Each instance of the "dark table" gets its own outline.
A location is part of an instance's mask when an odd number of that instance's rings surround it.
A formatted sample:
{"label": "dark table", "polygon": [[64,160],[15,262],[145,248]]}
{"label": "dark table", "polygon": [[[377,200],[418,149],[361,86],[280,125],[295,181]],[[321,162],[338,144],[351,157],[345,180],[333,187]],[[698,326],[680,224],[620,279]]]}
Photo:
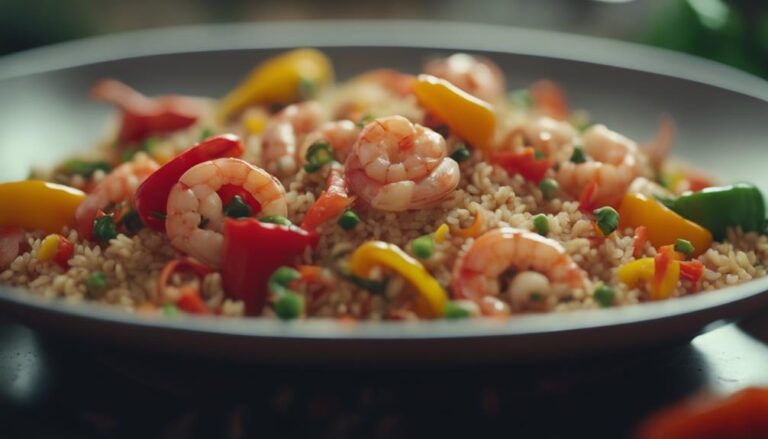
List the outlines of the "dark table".
{"label": "dark table", "polygon": [[20,325],[0,324],[0,415],[2,438],[160,437],[164,438],[323,437],[335,438],[446,437],[485,437],[495,433],[508,437],[627,437],[640,420],[658,408],[698,392],[731,392],[750,385],[768,384],[768,346],[768,318],[754,317],[745,323],[725,325],[683,344],[634,353],[553,362],[462,368],[365,370],[352,368],[334,370],[224,363],[197,358],[122,350],[103,346],[84,345],[48,335],[42,336]]}

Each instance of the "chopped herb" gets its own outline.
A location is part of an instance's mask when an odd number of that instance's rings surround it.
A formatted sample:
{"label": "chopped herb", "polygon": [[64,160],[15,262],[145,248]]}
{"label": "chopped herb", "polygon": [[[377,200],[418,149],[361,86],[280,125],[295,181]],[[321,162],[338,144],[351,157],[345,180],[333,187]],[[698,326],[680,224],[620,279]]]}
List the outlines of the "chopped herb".
{"label": "chopped herb", "polygon": [[312,80],[308,78],[303,77],[299,79],[298,88],[298,93],[302,100],[307,100],[311,99],[316,96],[317,90],[317,84]]}
{"label": "chopped herb", "polygon": [[167,216],[168,215],[164,212],[161,212],[152,210],[152,211],[149,212],[149,215],[157,219],[161,220],[165,220]]}
{"label": "chopped herb", "polygon": [[418,258],[424,260],[429,258],[433,255],[434,251],[434,239],[432,234],[427,234],[414,239],[411,245],[411,249],[414,255]]}
{"label": "chopped herb", "polygon": [[240,195],[235,195],[224,208],[223,211],[224,215],[233,218],[240,218],[247,217],[251,216],[252,212],[251,208],[243,199]]}
{"label": "chopped herb", "polygon": [[609,307],[613,305],[615,296],[615,291],[611,288],[604,285],[599,285],[594,291],[593,296],[596,302],[602,307]]}
{"label": "chopped herb", "polygon": [[534,151],[534,159],[539,160],[546,158],[546,154],[542,151],[537,149],[535,150]]}
{"label": "chopped herb", "polygon": [[470,158],[471,153],[469,149],[463,144],[459,144],[456,150],[452,153],[450,157],[457,162],[461,162],[466,160]]}
{"label": "chopped herb", "polygon": [[539,187],[545,199],[549,200],[555,197],[559,191],[559,185],[555,179],[549,178],[545,178],[539,183]]}
{"label": "chopped herb", "polygon": [[81,175],[87,178],[91,177],[95,171],[100,170],[107,173],[111,170],[111,166],[105,161],[98,160],[96,161],[73,160],[66,161],[62,167],[65,172],[70,175]]}
{"label": "chopped herb", "polygon": [[513,106],[523,109],[527,110],[533,107],[533,101],[532,97],[530,93],[527,89],[519,89],[521,90],[516,90],[510,93],[508,97]]}
{"label": "chopped herb", "polygon": [[464,306],[460,303],[452,301],[445,302],[444,313],[444,317],[447,319],[462,319],[471,317],[471,311]]}
{"label": "chopped herb", "polygon": [[688,259],[695,249],[691,242],[687,240],[683,239],[677,239],[674,246],[674,250],[678,252],[683,253]]}
{"label": "chopped herb", "polygon": [[205,229],[210,222],[210,220],[209,218],[201,217],[201,220],[198,226],[199,229]]}
{"label": "chopped herb", "polygon": [[93,229],[93,236],[96,240],[104,242],[108,241],[117,237],[117,229],[112,216],[103,216],[94,220]]}
{"label": "chopped herb", "polygon": [[140,231],[144,226],[140,216],[136,210],[132,208],[122,217],[120,222],[127,232],[131,234],[134,234]]}
{"label": "chopped herb", "polygon": [[307,163],[304,166],[305,171],[309,173],[313,173],[319,170],[324,166],[333,162],[334,158],[333,151],[329,142],[319,141],[312,144],[308,149],[306,155],[306,159]]}
{"label": "chopped herb", "polygon": [[570,158],[570,161],[577,164],[585,163],[586,161],[586,154],[582,146],[575,146],[572,155]]}
{"label": "chopped herb", "polygon": [[549,222],[546,215],[542,214],[538,214],[533,217],[533,224],[536,231],[539,235],[546,236],[549,232]]}
{"label": "chopped herb", "polygon": [[156,139],[152,138],[146,138],[141,144],[140,149],[145,152],[149,154],[151,154],[157,143],[158,143]]}
{"label": "chopped herb", "polygon": [[167,304],[163,306],[163,314],[167,317],[175,317],[179,314],[178,309],[174,304]]}
{"label": "chopped herb", "polygon": [[286,217],[281,215],[273,215],[271,216],[266,216],[259,218],[259,221],[265,223],[269,223],[281,225],[286,226],[290,226],[294,224]]}
{"label": "chopped herb", "polygon": [[199,137],[199,141],[205,140],[206,139],[214,135],[215,134],[214,130],[208,127],[205,127],[201,132]]}
{"label": "chopped herb", "polygon": [[288,320],[295,319],[301,316],[304,306],[304,299],[299,295],[292,292],[288,292],[277,298],[277,300],[273,303],[273,307],[278,317],[283,320]]}
{"label": "chopped herb", "polygon": [[538,292],[531,292],[529,296],[530,301],[535,302],[540,302],[542,301],[544,297],[543,297],[542,293]]}
{"label": "chopped herb", "polygon": [[96,299],[100,298],[103,294],[107,287],[108,281],[107,276],[103,272],[99,271],[95,271],[89,275],[86,279],[86,289],[88,297],[92,299]]}
{"label": "chopped herb", "polygon": [[340,216],[337,222],[339,226],[343,229],[348,231],[355,229],[360,222],[359,217],[354,210],[348,209]]}
{"label": "chopped herb", "polygon": [[597,209],[594,212],[596,224],[603,234],[604,236],[608,236],[617,229],[619,220],[619,214],[614,208],[608,206]]}

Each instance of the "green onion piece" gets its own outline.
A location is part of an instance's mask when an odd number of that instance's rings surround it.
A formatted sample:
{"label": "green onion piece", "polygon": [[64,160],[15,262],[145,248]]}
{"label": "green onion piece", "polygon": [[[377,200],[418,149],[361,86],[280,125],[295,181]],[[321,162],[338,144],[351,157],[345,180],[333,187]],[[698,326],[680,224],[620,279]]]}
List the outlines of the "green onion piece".
{"label": "green onion piece", "polygon": [[93,231],[92,233],[94,238],[99,241],[105,242],[117,237],[117,229],[112,216],[103,216],[94,220]]}
{"label": "green onion piece", "polygon": [[545,178],[539,183],[539,187],[545,199],[549,200],[554,198],[558,194],[559,190],[559,185],[555,179],[549,178]]}
{"label": "green onion piece", "polygon": [[337,221],[338,225],[343,229],[348,231],[355,229],[360,222],[359,217],[354,210],[348,209],[341,215]]}
{"label": "green onion piece", "polygon": [[604,285],[599,285],[594,291],[593,296],[596,302],[602,307],[609,307],[613,305],[615,297],[615,291],[611,288]]}
{"label": "green onion piece", "polygon": [[539,160],[546,158],[546,154],[542,151],[537,149],[535,150],[534,151],[534,159]]}
{"label": "green onion piece", "polygon": [[107,277],[104,273],[99,271],[95,271],[89,275],[86,279],[86,289],[88,297],[92,299],[99,299],[103,294],[107,287],[108,281]]}
{"label": "green onion piece", "polygon": [[313,173],[319,170],[324,166],[333,162],[334,158],[333,150],[329,142],[319,141],[312,144],[308,149],[306,155],[306,160],[307,162],[304,167],[305,171],[309,173]]}
{"label": "green onion piece", "polygon": [[243,199],[240,195],[235,195],[225,207],[224,206],[223,213],[227,216],[233,218],[240,218],[247,217],[251,216],[252,212],[251,208]]}
{"label": "green onion piece", "polygon": [[287,292],[281,295],[273,304],[274,311],[280,319],[285,320],[295,319],[301,316],[304,306],[304,299],[299,295],[292,292]]}
{"label": "green onion piece", "polygon": [[594,211],[595,220],[598,227],[605,236],[609,235],[617,229],[619,220],[619,213],[613,208],[608,206],[606,207],[600,208]]}
{"label": "green onion piece", "polygon": [[293,281],[298,280],[301,276],[299,272],[293,268],[285,266],[282,266],[275,270],[270,277],[268,281],[268,287],[274,294],[281,295],[290,292],[288,285]]}
{"label": "green onion piece", "polygon": [[549,222],[546,215],[542,214],[538,214],[533,217],[533,224],[536,231],[539,235],[546,236],[549,232]]}
{"label": "green onion piece", "polygon": [[265,223],[269,223],[281,225],[286,226],[290,226],[294,224],[286,217],[281,215],[272,215],[270,216],[266,216],[259,218],[259,221]]}
{"label": "green onion piece", "polygon": [[688,259],[695,249],[691,242],[687,240],[683,239],[677,239],[674,246],[674,250],[677,252],[683,253]]}
{"label": "green onion piece", "polygon": [[163,306],[163,314],[167,317],[174,317],[178,315],[179,314],[178,309],[174,304],[167,304]]}
{"label": "green onion piece", "polygon": [[74,175],[81,175],[87,178],[91,177],[95,171],[100,170],[106,173],[110,172],[111,166],[105,161],[97,160],[99,161],[86,161],[73,159],[73,160],[66,161],[62,167],[67,174]]}
{"label": "green onion piece", "polygon": [[532,97],[530,93],[527,89],[522,89],[511,92],[508,96],[510,102],[516,107],[527,110],[533,108],[533,101]]}
{"label": "green onion piece", "polygon": [[132,208],[123,216],[120,222],[127,232],[131,234],[134,234],[140,231],[144,226],[140,216],[137,211],[137,210]]}
{"label": "green onion piece", "polygon": [[586,154],[583,148],[579,146],[575,146],[572,155],[570,158],[570,161],[577,164],[585,163],[586,161]]}
{"label": "green onion piece", "polygon": [[452,153],[450,157],[457,162],[461,162],[466,160],[470,158],[471,152],[464,144],[460,144],[456,150]]}
{"label": "green onion piece", "polygon": [[447,319],[462,319],[471,317],[471,311],[461,304],[454,301],[449,301],[445,303],[444,312],[444,317]]}
{"label": "green onion piece", "polygon": [[206,139],[214,135],[215,134],[214,130],[208,127],[205,127],[201,132],[199,137],[199,141],[205,140]]}
{"label": "green onion piece", "polygon": [[314,80],[303,77],[299,79],[298,88],[298,94],[302,100],[307,100],[311,99],[316,96],[317,90],[317,86]]}
{"label": "green onion piece", "polygon": [[157,140],[153,138],[148,138],[141,142],[141,144],[140,149],[145,152],[151,154],[152,151],[157,143]]}
{"label": "green onion piece", "polygon": [[414,255],[418,258],[424,260],[429,258],[433,255],[434,251],[434,239],[432,234],[428,234],[419,237],[414,240],[411,245],[411,249]]}

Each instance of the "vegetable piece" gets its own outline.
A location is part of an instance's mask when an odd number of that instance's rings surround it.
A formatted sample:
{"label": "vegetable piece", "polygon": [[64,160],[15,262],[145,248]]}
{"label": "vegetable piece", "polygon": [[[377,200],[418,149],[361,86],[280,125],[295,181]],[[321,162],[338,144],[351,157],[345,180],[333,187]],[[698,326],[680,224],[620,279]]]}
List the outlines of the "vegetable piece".
{"label": "vegetable piece", "polygon": [[18,256],[25,238],[25,232],[21,227],[15,226],[0,226],[0,268],[4,268],[10,265]]}
{"label": "vegetable piece", "polygon": [[228,217],[238,219],[236,218],[250,217],[252,214],[252,210],[250,206],[246,203],[240,195],[235,195],[225,206],[223,210],[224,215]]}
{"label": "vegetable piece", "polygon": [[75,211],[85,198],[85,194],[81,191],[67,186],[36,180],[28,180],[0,184],[0,226],[18,226],[26,230],[39,229],[49,233],[58,233],[66,226],[73,227],[75,223]]}
{"label": "vegetable piece", "polygon": [[60,235],[56,234],[51,234],[42,240],[38,253],[38,260],[43,261],[53,260],[57,264],[63,268],[67,268],[69,265],[69,259],[73,256],[75,247],[71,241]]}
{"label": "vegetable piece", "polygon": [[654,275],[652,285],[650,298],[653,300],[667,299],[672,295],[680,277],[680,267],[676,260],[677,260],[673,247],[670,245],[660,247],[658,255],[654,258]]}
{"label": "vegetable piece", "polygon": [[456,150],[449,156],[457,162],[461,162],[466,160],[470,158],[471,154],[470,150],[463,144],[460,144]]}
{"label": "vegetable piece", "polygon": [[298,270],[288,266],[283,266],[276,269],[270,276],[268,283],[268,287],[271,292],[277,295],[281,295],[290,291],[289,284],[294,281],[301,279],[301,275]]}
{"label": "vegetable piece", "polygon": [[594,197],[597,187],[597,183],[593,181],[587,184],[583,190],[579,198],[579,204],[578,209],[583,212],[588,213],[592,213],[596,207],[594,201]]}
{"label": "vegetable piece", "polygon": [[694,250],[694,248],[690,241],[683,239],[677,239],[674,245],[674,251],[681,253],[686,256],[686,259],[690,257]]}
{"label": "vegetable piece", "polygon": [[217,118],[222,122],[239,113],[247,107],[257,104],[281,103],[286,104],[306,98],[307,84],[311,83],[314,92],[331,83],[334,75],[331,61],[322,53],[313,49],[297,49],[279,55],[266,60],[253,69],[243,81],[220,101],[217,111]]}
{"label": "vegetable piece", "polygon": [[286,226],[292,226],[293,224],[287,217],[280,215],[274,215],[270,216],[259,217],[259,221],[265,223],[269,223],[281,225]]}
{"label": "vegetable piece", "polygon": [[167,304],[163,306],[163,314],[167,317],[174,317],[178,315],[178,309],[175,305],[171,304]]}
{"label": "vegetable piece", "polygon": [[304,307],[304,299],[299,295],[292,292],[286,292],[278,297],[273,306],[275,312],[280,319],[285,320],[296,319],[302,315]]}
{"label": "vegetable piece", "polygon": [[705,228],[680,216],[656,200],[640,194],[629,194],[624,197],[619,209],[620,220],[619,224],[622,229],[642,226],[646,227],[649,241],[656,247],[673,244],[679,239],[686,239],[694,246],[692,257],[696,257],[709,248],[712,241],[712,234]]}
{"label": "vegetable piece", "polygon": [[190,285],[185,285],[179,288],[180,294],[175,304],[178,309],[190,314],[201,315],[206,315],[210,314],[210,311],[203,300],[198,289]]}
{"label": "vegetable piece", "polygon": [[510,174],[520,174],[527,180],[536,183],[541,182],[550,166],[550,162],[546,159],[537,159],[535,156],[535,150],[531,147],[525,147],[521,152],[505,151],[495,151],[490,154],[490,161],[506,170]]}
{"label": "vegetable piece", "polygon": [[423,265],[395,245],[380,241],[368,241],[356,249],[349,261],[349,266],[353,275],[364,277],[369,277],[374,267],[383,266],[395,271],[402,276],[418,290],[419,296],[415,306],[416,313],[422,318],[434,318],[441,317],[445,310],[445,304],[448,298],[446,293],[436,279],[430,275]]}
{"label": "vegetable piece", "polygon": [[574,149],[570,159],[571,162],[577,164],[581,164],[586,162],[586,154],[582,146],[575,146]]}
{"label": "vegetable piece", "polygon": [[474,307],[474,311],[479,315],[479,308],[475,302],[463,300],[465,301],[447,301],[445,304],[444,317],[451,320],[470,318],[473,314],[473,309],[470,307]]}
{"label": "vegetable piece", "polygon": [[493,107],[488,103],[464,91],[445,80],[430,75],[422,74],[417,77],[413,87],[414,92],[419,101],[425,108],[439,117],[453,132],[476,148],[487,152],[491,150],[491,145],[496,125],[496,117]]}
{"label": "vegetable piece", "polygon": [[105,273],[99,271],[95,271],[90,274],[86,279],[86,290],[89,297],[93,299],[97,299],[101,297],[108,285],[108,279]]}
{"label": "vegetable piece", "polygon": [[[669,298],[673,292],[681,273],[681,265],[680,261],[675,260],[673,254],[664,254],[660,253],[656,258],[644,258],[633,261],[623,265],[617,270],[617,275],[620,281],[621,281],[631,288],[639,286],[641,283],[645,283],[649,290],[651,300],[657,300]],[[658,277],[656,267],[659,266]]]}
{"label": "vegetable piece", "polygon": [[94,220],[93,230],[92,234],[94,239],[102,242],[106,242],[117,237],[117,229],[112,216],[104,215]]}
{"label": "vegetable piece", "polygon": [[616,230],[619,222],[619,215],[617,211],[611,207],[607,206],[608,207],[603,207],[594,211],[596,225],[600,230],[604,236],[608,236]]}
{"label": "vegetable piece", "polygon": [[556,196],[559,191],[559,185],[555,179],[549,178],[544,178],[539,182],[539,187],[542,192],[543,196],[546,200],[551,200]]}
{"label": "vegetable piece", "polygon": [[534,107],[538,112],[559,120],[567,120],[569,115],[568,105],[565,92],[561,86],[555,82],[550,80],[539,80],[529,87],[530,96]]}
{"label": "vegetable piece", "polygon": [[165,231],[165,224],[166,208],[168,197],[172,188],[186,171],[197,164],[210,160],[223,157],[239,157],[243,151],[243,145],[235,135],[219,135],[208,139],[180,154],[146,178],[136,191],[134,198],[135,206],[144,224],[148,227],[158,231]]}
{"label": "vegetable piece", "polygon": [[162,298],[164,292],[173,274],[179,271],[186,271],[194,273],[199,280],[203,280],[205,276],[215,271],[214,269],[203,264],[189,257],[181,257],[170,261],[163,267],[157,280],[157,290],[161,297]]}
{"label": "vegetable piece", "polygon": [[326,180],[326,187],[317,200],[308,210],[302,222],[301,227],[306,230],[314,231],[322,224],[338,216],[353,203],[355,198],[349,195],[347,185],[341,166],[333,165]]}
{"label": "vegetable piece", "polygon": [[705,268],[703,263],[697,260],[693,260],[689,261],[683,261],[679,262],[680,268],[680,277],[689,281],[695,284],[700,280],[703,274]]}
{"label": "vegetable piece", "polygon": [[611,288],[604,285],[600,285],[594,290],[593,294],[594,300],[602,307],[609,307],[613,305],[615,298],[615,291]]}
{"label": "vegetable piece", "polygon": [[418,258],[424,260],[429,258],[433,255],[434,251],[434,239],[431,234],[427,234],[419,237],[413,240],[411,244],[411,249],[413,254]]}
{"label": "vegetable piece", "polygon": [[482,228],[485,222],[483,214],[481,210],[478,210],[476,214],[475,218],[473,222],[469,227],[462,229],[461,228],[453,230],[451,233],[457,236],[466,238],[475,237],[479,236],[482,231]]}
{"label": "vegetable piece", "polygon": [[323,167],[333,162],[334,158],[333,150],[328,142],[319,141],[312,144],[308,149],[306,155],[306,160],[307,162],[304,166],[305,172],[312,173],[319,171]]}
{"label": "vegetable piece", "polygon": [[546,215],[542,214],[538,214],[533,217],[533,225],[537,233],[545,237],[549,232],[549,222]]}
{"label": "vegetable piece", "polygon": [[348,209],[340,216],[337,222],[342,229],[347,230],[352,230],[357,227],[360,222],[360,218],[353,209]]}
{"label": "vegetable piece", "polygon": [[646,226],[639,226],[635,228],[635,232],[633,237],[634,241],[633,246],[633,257],[637,258],[642,254],[644,250],[645,244],[648,240],[648,234]]}
{"label": "vegetable piece", "polygon": [[308,247],[314,247],[317,243],[318,237],[316,233],[295,227],[260,222],[254,218],[247,218],[236,220],[225,218],[223,230],[224,237],[221,272],[224,288],[228,296],[245,302],[247,312],[252,315],[260,313],[267,297],[269,278],[278,267],[291,264]]}
{"label": "vegetable piece", "polygon": [[131,208],[120,220],[120,223],[125,229],[128,233],[133,234],[138,233],[144,226],[144,225],[136,209]]}
{"label": "vegetable piece", "polygon": [[435,232],[434,237],[435,237],[435,241],[438,245],[445,241],[446,237],[449,231],[449,228],[447,224],[444,223],[439,226]]}
{"label": "vegetable piece", "polygon": [[681,404],[660,411],[652,416],[642,424],[636,437],[640,439],[673,438],[678,439],[718,439],[723,438],[740,439],[768,437],[768,419],[765,415],[768,411],[768,389],[752,387],[740,391],[726,398],[715,396],[698,396]]}
{"label": "vegetable piece", "polygon": [[61,168],[67,175],[81,175],[87,178],[91,177],[95,171],[100,170],[106,173],[110,172],[111,168],[110,164],[105,161],[100,160],[92,161],[73,159],[64,163]]}
{"label": "vegetable piece", "polygon": [[[697,192],[686,192],[673,201],[672,209],[683,217],[704,227],[711,232],[715,240],[721,240],[725,238],[727,228],[739,226],[745,232],[752,231],[762,233],[765,227],[766,219],[765,201],[759,189],[751,184],[744,183],[728,186],[707,188]],[[694,246],[698,249],[703,249],[694,242]]]}
{"label": "vegetable piece", "polygon": [[92,98],[110,103],[118,107],[121,112],[121,122],[117,140],[124,142],[140,141],[152,135],[170,132],[193,125],[206,110],[200,100],[182,96],[163,96],[155,98],[148,98],[125,84],[115,80],[105,80],[95,84],[91,91]]}

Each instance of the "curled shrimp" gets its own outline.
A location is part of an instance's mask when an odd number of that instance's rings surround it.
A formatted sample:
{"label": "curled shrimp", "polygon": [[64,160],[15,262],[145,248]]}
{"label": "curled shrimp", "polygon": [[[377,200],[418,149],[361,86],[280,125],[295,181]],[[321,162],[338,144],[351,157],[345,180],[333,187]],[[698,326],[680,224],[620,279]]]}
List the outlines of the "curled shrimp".
{"label": "curled shrimp", "polygon": [[557,174],[557,180],[561,187],[574,197],[579,197],[588,185],[594,184],[595,188],[591,201],[595,206],[606,205],[617,205],[625,193],[630,184],[639,174],[638,151],[635,143],[629,139],[607,128],[603,125],[595,125],[587,130],[582,137],[585,152],[595,160],[577,164],[569,161],[562,163]]}
{"label": "curled shrimp", "polygon": [[577,132],[570,123],[558,120],[545,116],[537,116],[526,120],[521,124],[514,126],[502,140],[498,150],[509,150],[528,145],[533,147],[543,152],[554,161],[561,161],[567,159],[572,152],[568,147],[577,140]]}
{"label": "curled shrimp", "polygon": [[447,197],[458,185],[460,171],[457,163],[447,156],[446,144],[444,138],[428,128],[415,124],[400,116],[390,116],[377,119],[365,126],[354,144],[345,164],[345,176],[352,191],[376,209],[395,212],[426,207]]}
{"label": "curled shrimp", "polygon": [[167,204],[166,231],[172,244],[176,249],[185,253],[214,268],[219,268],[223,241],[222,229],[224,216],[221,198],[217,192],[226,184],[241,187],[251,195],[259,204],[261,210],[252,213],[261,216],[288,214],[284,188],[278,180],[264,170],[237,158],[222,158],[195,165],[184,173],[171,190]]}
{"label": "curled shrimp", "polygon": [[[453,270],[452,281],[453,292],[458,298],[480,301],[487,296],[496,296],[501,292],[502,286],[499,278],[510,269],[515,270],[515,275],[527,277],[517,281],[513,279],[510,285],[513,299],[517,296],[517,290],[525,290],[529,288],[518,284],[535,284],[540,288],[560,284],[572,289],[587,287],[589,281],[586,273],[578,267],[558,242],[527,230],[508,227],[503,227],[486,232],[474,241],[469,249],[456,263]],[[546,282],[542,282],[538,279],[527,279],[532,271],[538,273],[546,277]],[[548,291],[536,291],[545,295]]]}
{"label": "curled shrimp", "polygon": [[262,157],[268,171],[278,175],[290,175],[298,169],[297,153],[304,136],[317,128],[323,119],[323,111],[321,105],[313,100],[288,106],[270,119],[265,128],[262,141],[263,151]]}
{"label": "curled shrimp", "polygon": [[424,72],[431,75],[447,80],[465,91],[481,99],[493,102],[498,101],[503,98],[506,90],[505,78],[500,68],[488,58],[474,56],[462,53],[458,53],[448,57],[434,59],[426,63],[424,67]]}
{"label": "curled shrimp", "polygon": [[129,162],[125,162],[113,170],[98,183],[76,210],[75,214],[76,226],[80,235],[87,239],[91,239],[93,222],[99,211],[105,209],[110,205],[130,200],[138,187],[147,177],[158,169],[159,165],[145,154],[139,153]]}
{"label": "curled shrimp", "polygon": [[306,155],[309,148],[312,144],[322,141],[328,142],[334,152],[334,158],[340,162],[344,162],[350,151],[360,132],[360,128],[353,122],[349,120],[339,120],[325,123],[317,130],[306,136],[299,149],[298,154],[299,160],[302,165],[306,162]]}

